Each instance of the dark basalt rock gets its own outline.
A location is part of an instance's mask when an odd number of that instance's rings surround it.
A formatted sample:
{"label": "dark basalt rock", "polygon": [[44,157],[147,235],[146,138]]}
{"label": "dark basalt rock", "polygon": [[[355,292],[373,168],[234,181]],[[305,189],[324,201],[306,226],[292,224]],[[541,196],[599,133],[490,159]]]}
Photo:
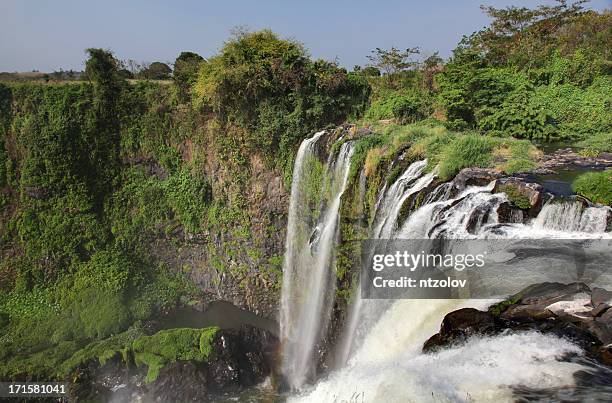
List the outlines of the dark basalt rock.
{"label": "dark basalt rock", "polygon": [[558,283],[540,283],[528,287],[503,302],[493,305],[485,312],[470,308],[461,309],[447,314],[438,333],[425,342],[423,350],[427,352],[459,343],[473,335],[491,335],[509,331],[526,331],[533,330],[548,334],[553,334],[567,339],[578,345],[586,351],[587,355],[607,365],[612,364],[612,292],[599,288],[590,289],[585,283],[562,284]]}
{"label": "dark basalt rock", "polygon": [[207,361],[203,362],[191,361],[179,361],[167,364],[160,371],[154,382],[147,384],[144,379],[148,369],[144,366],[136,367],[131,361],[127,366],[118,355],[101,367],[95,360],[81,366],[77,371],[75,376],[77,380],[71,387],[71,395],[75,400],[126,401],[133,401],[137,399],[147,402],[187,402],[194,401],[203,402],[216,401],[221,394],[235,392],[262,382],[271,374],[274,364],[273,360],[278,346],[278,339],[268,331],[243,324],[240,329],[226,329],[218,331],[212,343],[212,350]]}
{"label": "dark basalt rock", "polygon": [[[272,356],[278,342],[276,338],[264,330],[245,325],[238,330],[221,330],[216,336],[212,344],[213,349],[209,360],[203,363],[191,362],[177,362],[164,368],[157,379],[148,389],[147,395],[159,402],[188,401],[214,401],[213,396],[223,393],[240,391],[243,387],[248,387],[262,382],[272,371]],[[174,395],[178,390],[180,394],[178,401]]]}
{"label": "dark basalt rock", "polygon": [[206,402],[211,401],[208,388],[209,383],[206,372],[192,362],[175,362],[165,367],[161,370],[157,380],[150,386],[147,395],[148,400],[156,402],[176,402],[180,401],[185,402],[191,401]]}
{"label": "dark basalt rock", "polygon": [[527,221],[528,215],[520,209],[518,209],[509,202],[502,202],[497,209],[498,223],[524,223]]}
{"label": "dark basalt rock", "polygon": [[503,192],[507,194],[512,206],[525,211],[529,216],[534,217],[539,213],[543,204],[544,196],[544,190],[543,186],[537,183],[525,181],[525,180],[515,177],[508,178],[503,178],[496,181],[493,191],[494,193]]}
{"label": "dark basalt rock", "polygon": [[486,168],[464,168],[456,175],[453,181],[453,185],[454,189],[457,194],[469,186],[484,186],[501,177],[501,174]]}
{"label": "dark basalt rock", "polygon": [[441,326],[440,332],[426,341],[423,348],[424,351],[432,351],[450,344],[454,344],[465,341],[469,337],[474,335],[489,334],[495,332],[495,324],[493,315],[488,312],[484,312],[473,308],[463,308],[446,315]]}

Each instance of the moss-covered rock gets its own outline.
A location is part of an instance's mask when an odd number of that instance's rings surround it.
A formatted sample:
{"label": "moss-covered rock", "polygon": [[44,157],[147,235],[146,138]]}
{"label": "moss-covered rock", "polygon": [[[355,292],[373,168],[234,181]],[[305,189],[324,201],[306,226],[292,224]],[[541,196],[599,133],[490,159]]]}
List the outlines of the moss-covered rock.
{"label": "moss-covered rock", "polygon": [[202,329],[183,328],[164,330],[150,336],[141,336],[135,340],[132,345],[136,365],[144,364],[149,368],[145,380],[151,382],[158,378],[160,369],[169,363],[179,361],[193,361],[202,362],[206,361],[212,351],[211,343],[220,328],[214,327]]}

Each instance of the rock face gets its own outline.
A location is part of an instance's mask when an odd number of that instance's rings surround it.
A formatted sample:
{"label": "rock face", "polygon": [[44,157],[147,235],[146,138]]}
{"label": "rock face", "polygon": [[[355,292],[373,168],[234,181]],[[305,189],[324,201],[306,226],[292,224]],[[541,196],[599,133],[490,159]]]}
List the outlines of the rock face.
{"label": "rock face", "polygon": [[215,395],[230,392],[238,392],[243,388],[262,382],[272,371],[272,356],[276,348],[277,340],[266,331],[249,326],[244,326],[239,330],[222,330],[216,337],[213,343],[213,352],[210,359],[206,363],[186,362],[177,362],[167,366],[161,370],[158,379],[147,387],[146,395],[150,400],[158,402],[193,401],[215,401]]}
{"label": "rock face", "polygon": [[440,331],[425,342],[423,350],[427,352],[459,343],[474,335],[491,335],[510,330],[515,331],[535,330],[544,333],[550,333],[570,340],[585,350],[588,355],[607,365],[612,365],[612,292],[599,288],[590,289],[585,283],[562,284],[558,283],[541,283],[530,286],[506,300],[492,306],[485,312],[470,308],[461,309],[450,313],[443,320]]}
{"label": "rock face", "polygon": [[541,208],[543,201],[543,187],[537,183],[525,181],[519,178],[512,177],[508,178],[503,178],[496,181],[493,192],[503,192],[507,194],[509,199],[515,206],[524,210],[528,210],[530,216],[535,216]]}

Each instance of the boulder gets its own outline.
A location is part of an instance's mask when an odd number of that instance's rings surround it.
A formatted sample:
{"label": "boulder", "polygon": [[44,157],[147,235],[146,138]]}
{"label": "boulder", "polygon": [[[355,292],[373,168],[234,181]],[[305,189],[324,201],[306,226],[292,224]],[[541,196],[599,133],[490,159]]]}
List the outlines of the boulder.
{"label": "boulder", "polygon": [[454,191],[459,192],[470,186],[486,186],[492,181],[501,177],[501,174],[490,169],[473,167],[471,168],[464,168],[456,175],[453,181]]}
{"label": "boulder", "polygon": [[523,210],[528,210],[531,217],[536,216],[542,205],[544,188],[540,184],[532,182],[525,181],[519,178],[512,177],[510,178],[503,178],[496,181],[493,192],[498,193],[505,193],[513,206]]}
{"label": "boulder", "polygon": [[532,330],[555,335],[569,340],[583,348],[589,356],[609,365],[612,361],[612,309],[609,305],[612,292],[599,288],[590,289],[586,284],[577,282],[568,284],[554,283],[540,283],[527,287],[507,300],[489,307],[487,312],[466,308],[449,313],[445,316],[439,332],[426,341],[423,347],[425,352],[453,345],[473,335],[490,335],[510,331],[525,331]]}
{"label": "boulder", "polygon": [[472,308],[464,308],[447,314],[443,320],[439,333],[433,336],[424,343],[423,351],[432,351],[444,346],[464,341],[469,337],[473,335],[492,334],[495,330],[494,317],[489,312],[485,312]]}

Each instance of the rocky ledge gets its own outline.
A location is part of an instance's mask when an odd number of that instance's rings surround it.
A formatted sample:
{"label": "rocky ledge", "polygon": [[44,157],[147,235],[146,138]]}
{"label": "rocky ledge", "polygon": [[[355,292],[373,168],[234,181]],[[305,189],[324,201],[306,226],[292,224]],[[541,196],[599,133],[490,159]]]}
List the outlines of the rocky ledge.
{"label": "rocky ledge", "polygon": [[423,351],[428,352],[462,343],[471,336],[486,335],[494,335],[509,331],[537,331],[547,334],[552,334],[568,339],[585,350],[587,355],[606,365],[612,365],[612,292],[599,288],[590,288],[584,283],[563,284],[559,283],[540,283],[528,287],[504,301],[491,306],[485,311],[469,308],[460,309],[446,315],[441,325],[440,331],[425,342]]}
{"label": "rocky ledge", "polygon": [[[76,381],[72,388],[71,395],[76,400],[167,402],[181,402],[196,401],[203,402],[216,401],[220,395],[237,393],[245,388],[261,383],[271,374],[279,340],[267,331],[244,324],[240,329],[225,329],[217,331],[210,343],[210,352],[206,360],[181,359],[190,356],[187,352],[182,352],[177,359],[172,360],[161,368],[153,380],[147,380],[147,366],[137,365],[138,359],[116,356],[103,365],[94,360],[80,367],[74,377]],[[160,351],[169,350],[170,346],[160,346]],[[128,356],[134,353],[127,351]]]}
{"label": "rocky ledge", "polygon": [[612,167],[612,153],[601,153],[596,156],[588,156],[582,155],[570,148],[561,148],[549,154],[543,155],[540,160],[540,167],[537,172],[548,172],[560,169],[566,169],[574,167],[601,169]]}

